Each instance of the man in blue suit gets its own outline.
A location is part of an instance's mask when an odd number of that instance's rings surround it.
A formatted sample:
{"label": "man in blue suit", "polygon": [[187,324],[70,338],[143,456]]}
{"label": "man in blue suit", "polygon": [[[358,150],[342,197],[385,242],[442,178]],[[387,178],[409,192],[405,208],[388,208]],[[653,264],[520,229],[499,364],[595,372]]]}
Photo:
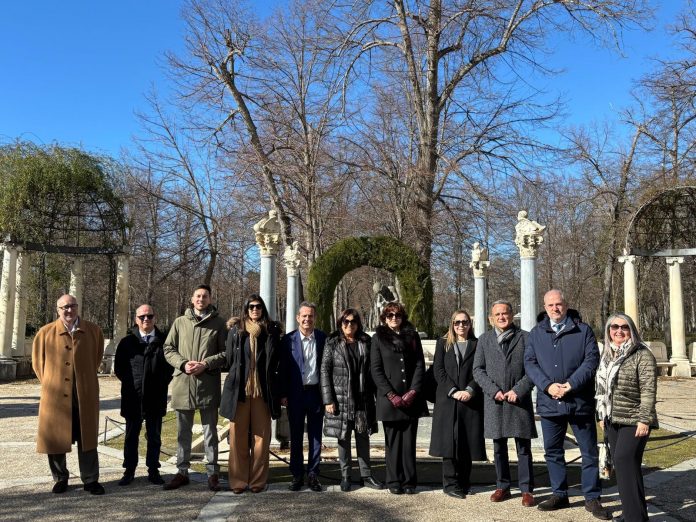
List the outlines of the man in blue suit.
{"label": "man in blue suit", "polygon": [[323,423],[323,406],[320,387],[320,370],[326,334],[314,328],[316,317],[316,307],[313,303],[301,302],[297,316],[298,328],[283,337],[281,393],[281,404],[287,406],[291,445],[290,468],[293,478],[289,490],[298,491],[303,487],[304,467],[303,440],[305,421],[306,420],[308,440],[308,458],[307,471],[309,488],[314,491],[321,491],[322,487],[318,479]]}

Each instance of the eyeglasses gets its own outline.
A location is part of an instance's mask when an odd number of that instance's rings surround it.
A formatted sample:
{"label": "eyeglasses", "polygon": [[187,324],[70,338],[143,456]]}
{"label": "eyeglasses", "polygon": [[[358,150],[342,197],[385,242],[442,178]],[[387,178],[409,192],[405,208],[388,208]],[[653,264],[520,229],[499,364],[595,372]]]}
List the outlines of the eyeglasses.
{"label": "eyeglasses", "polygon": [[618,324],[611,324],[609,328],[610,328],[611,331],[616,331],[620,329],[621,331],[626,332],[630,332],[630,326],[627,324],[620,325]]}
{"label": "eyeglasses", "polygon": [[260,304],[253,303],[248,305],[248,310],[262,310],[263,308],[261,304]]}
{"label": "eyeglasses", "polygon": [[343,318],[342,323],[344,326],[355,325],[357,324],[357,320],[355,319],[344,319]]}
{"label": "eyeglasses", "polygon": [[138,319],[142,321],[147,320],[151,320],[154,318],[154,314],[145,314],[137,316]]}
{"label": "eyeglasses", "polygon": [[63,306],[58,306],[58,309],[64,311],[65,311],[78,308],[78,304],[74,303],[76,304],[67,304]]}
{"label": "eyeglasses", "polygon": [[403,314],[391,312],[386,314],[386,318],[391,319],[401,319]]}
{"label": "eyeglasses", "polygon": [[468,320],[457,320],[453,321],[453,323],[454,326],[468,326],[470,323],[470,321]]}

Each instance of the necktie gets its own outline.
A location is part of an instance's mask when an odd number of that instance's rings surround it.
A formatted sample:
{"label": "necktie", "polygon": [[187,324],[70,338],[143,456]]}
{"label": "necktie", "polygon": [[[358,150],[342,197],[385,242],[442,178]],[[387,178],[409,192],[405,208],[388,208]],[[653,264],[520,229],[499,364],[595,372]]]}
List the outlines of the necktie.
{"label": "necktie", "polygon": [[144,339],[146,344],[149,344],[150,336],[151,335],[147,334]]}
{"label": "necktie", "polygon": [[555,324],[554,327],[555,332],[558,333],[560,332],[563,326],[563,324],[561,323],[557,324]]}

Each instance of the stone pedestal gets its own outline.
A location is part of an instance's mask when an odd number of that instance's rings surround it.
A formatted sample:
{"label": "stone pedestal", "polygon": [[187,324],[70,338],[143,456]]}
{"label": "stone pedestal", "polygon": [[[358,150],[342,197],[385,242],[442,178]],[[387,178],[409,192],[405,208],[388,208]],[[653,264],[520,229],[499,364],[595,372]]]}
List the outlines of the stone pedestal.
{"label": "stone pedestal", "polygon": [[684,260],[684,257],[668,257],[666,260],[669,271],[670,326],[671,330],[672,351],[670,361],[675,365],[672,370],[672,376],[687,377],[691,377],[691,371],[689,362],[686,351],[683,298],[680,267]]}
{"label": "stone pedestal", "polygon": [[298,271],[300,264],[300,258],[298,245],[295,241],[292,246],[286,247],[284,254],[284,262],[286,269],[287,284],[286,303],[285,332],[289,332],[295,329],[296,325],[296,317],[299,305]]}
{"label": "stone pedestal", "polygon": [[78,310],[82,310],[84,287],[84,263],[82,258],[76,258],[72,260],[71,267],[70,289],[69,294],[76,298],[78,306]]}
{"label": "stone pedestal", "polygon": [[488,324],[488,293],[487,280],[490,263],[488,259],[488,248],[481,249],[479,243],[475,243],[472,250],[472,260],[469,266],[472,268],[474,280],[474,324],[473,326],[475,335],[479,337],[486,332]]}
{"label": "stone pedestal", "polygon": [[640,329],[638,311],[636,267],[635,269],[636,256],[629,255],[618,256],[618,261],[623,263],[624,269],[624,312],[632,318],[637,328]]}
{"label": "stone pedestal", "polygon": [[270,210],[267,217],[262,219],[254,225],[255,239],[259,248],[261,259],[260,288],[259,292],[267,307],[270,317],[275,320],[276,314],[276,297],[277,293],[276,284],[276,261],[280,243],[280,225],[277,218],[277,211]]}

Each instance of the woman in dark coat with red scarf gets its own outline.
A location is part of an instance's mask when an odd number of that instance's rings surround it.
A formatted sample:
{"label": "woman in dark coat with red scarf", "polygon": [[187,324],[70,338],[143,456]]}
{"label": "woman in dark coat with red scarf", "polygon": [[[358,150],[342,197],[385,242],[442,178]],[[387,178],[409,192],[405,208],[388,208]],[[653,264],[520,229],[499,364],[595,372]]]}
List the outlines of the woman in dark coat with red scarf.
{"label": "woman in dark coat with red scarf", "polygon": [[430,452],[432,456],[442,457],[443,489],[445,494],[458,498],[465,498],[469,491],[472,462],[487,460],[483,432],[483,396],[480,388],[473,378],[473,366],[477,340],[473,333],[470,315],[465,310],[458,310],[453,313],[447,335],[437,341],[433,364],[435,378],[438,384],[433,419]]}
{"label": "woman in dark coat with red scarf", "polygon": [[385,306],[380,316],[381,324],[377,328],[372,340],[371,366],[373,380],[377,388],[376,400],[377,418],[383,422],[386,451],[386,481],[391,494],[414,494],[417,485],[416,462],[416,439],[419,417],[428,416],[428,411],[422,389],[425,366],[423,351],[418,333],[408,320],[405,309],[400,303],[392,302]]}

